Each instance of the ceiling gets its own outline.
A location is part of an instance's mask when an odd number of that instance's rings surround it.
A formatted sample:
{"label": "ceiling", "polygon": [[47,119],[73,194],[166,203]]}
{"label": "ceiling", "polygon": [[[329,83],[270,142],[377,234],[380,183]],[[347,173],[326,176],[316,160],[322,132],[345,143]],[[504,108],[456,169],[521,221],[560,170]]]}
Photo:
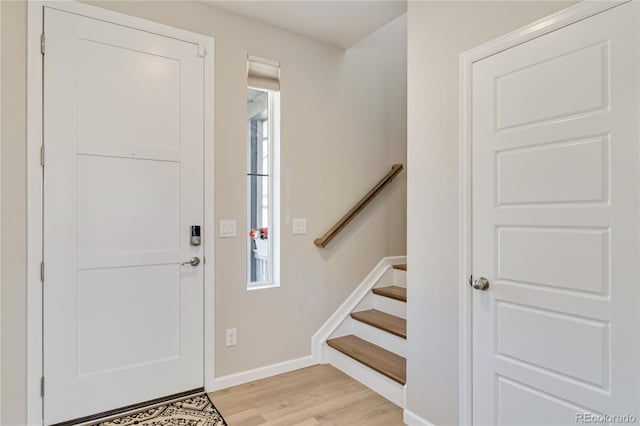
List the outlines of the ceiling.
{"label": "ceiling", "polygon": [[203,2],[236,14],[254,19],[346,49],[406,12],[406,0],[374,0],[364,1],[342,0],[325,0],[258,1],[232,0],[223,1],[211,0],[201,0]]}

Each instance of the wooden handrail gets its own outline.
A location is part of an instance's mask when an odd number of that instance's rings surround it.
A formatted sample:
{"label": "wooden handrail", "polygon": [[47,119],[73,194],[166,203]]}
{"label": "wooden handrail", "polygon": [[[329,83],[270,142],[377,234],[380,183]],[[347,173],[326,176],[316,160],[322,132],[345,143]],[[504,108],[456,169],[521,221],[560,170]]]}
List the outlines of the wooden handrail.
{"label": "wooden handrail", "polygon": [[333,238],[368,204],[371,200],[377,196],[379,192],[393,180],[403,169],[403,164],[394,164],[391,169],[364,197],[351,209],[331,228],[321,237],[314,240],[314,244],[319,247],[322,248],[326,247]]}

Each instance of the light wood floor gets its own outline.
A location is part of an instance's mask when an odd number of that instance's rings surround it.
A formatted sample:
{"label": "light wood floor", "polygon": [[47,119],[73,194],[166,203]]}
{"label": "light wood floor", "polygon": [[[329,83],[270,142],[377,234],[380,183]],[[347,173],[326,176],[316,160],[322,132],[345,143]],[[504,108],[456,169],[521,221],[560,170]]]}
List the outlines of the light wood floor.
{"label": "light wood floor", "polygon": [[404,424],[402,420],[402,409],[382,397],[330,365],[318,365],[211,393],[212,400],[230,426],[278,425],[283,426],[342,425],[392,426]]}

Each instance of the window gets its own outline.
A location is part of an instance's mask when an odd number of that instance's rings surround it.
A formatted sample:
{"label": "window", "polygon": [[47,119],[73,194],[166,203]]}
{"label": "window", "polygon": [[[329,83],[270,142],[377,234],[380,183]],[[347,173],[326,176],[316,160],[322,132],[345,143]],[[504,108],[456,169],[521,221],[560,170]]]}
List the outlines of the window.
{"label": "window", "polygon": [[247,112],[248,116],[247,127],[247,186],[248,204],[247,221],[249,225],[247,251],[247,288],[252,289],[279,286],[279,154],[279,69],[276,63],[249,56],[248,69]]}

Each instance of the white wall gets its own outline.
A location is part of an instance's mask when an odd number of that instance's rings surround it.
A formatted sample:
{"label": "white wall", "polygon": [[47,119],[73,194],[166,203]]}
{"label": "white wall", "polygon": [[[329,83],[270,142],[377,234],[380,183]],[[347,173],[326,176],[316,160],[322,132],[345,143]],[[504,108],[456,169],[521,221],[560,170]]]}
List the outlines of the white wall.
{"label": "white wall", "polygon": [[448,1],[410,2],[408,8],[408,228],[407,248],[408,254],[408,376],[407,409],[438,426],[458,423],[459,361],[459,282],[465,277],[459,277],[459,91],[459,55],[469,49],[568,6],[571,2],[536,1],[520,2]]}
{"label": "white wall", "polygon": [[[95,3],[110,9],[211,36],[216,38],[215,95],[215,179],[215,219],[237,219],[239,238],[216,240],[216,377],[309,355],[311,336],[383,256],[405,254],[406,216],[406,181],[404,172],[325,250],[316,248],[312,243],[346,211],[396,162],[406,162],[406,20],[403,16],[347,51],[195,2],[167,1],[123,1]],[[2,1],[2,258],[2,425],[23,424],[26,416],[26,195],[26,2]],[[245,288],[246,168],[246,57],[247,53],[281,61],[282,139],[282,256],[281,288],[248,292]],[[291,235],[293,217],[307,217],[309,234],[302,236]],[[238,328],[238,346],[224,348],[224,330],[233,327]]]}
{"label": "white wall", "polygon": [[1,10],[1,83],[1,142],[0,163],[1,177],[1,256],[1,328],[2,348],[0,373],[2,402],[1,409],[1,425],[17,425],[25,423],[26,407],[26,200],[26,9],[25,3],[1,1]]}

